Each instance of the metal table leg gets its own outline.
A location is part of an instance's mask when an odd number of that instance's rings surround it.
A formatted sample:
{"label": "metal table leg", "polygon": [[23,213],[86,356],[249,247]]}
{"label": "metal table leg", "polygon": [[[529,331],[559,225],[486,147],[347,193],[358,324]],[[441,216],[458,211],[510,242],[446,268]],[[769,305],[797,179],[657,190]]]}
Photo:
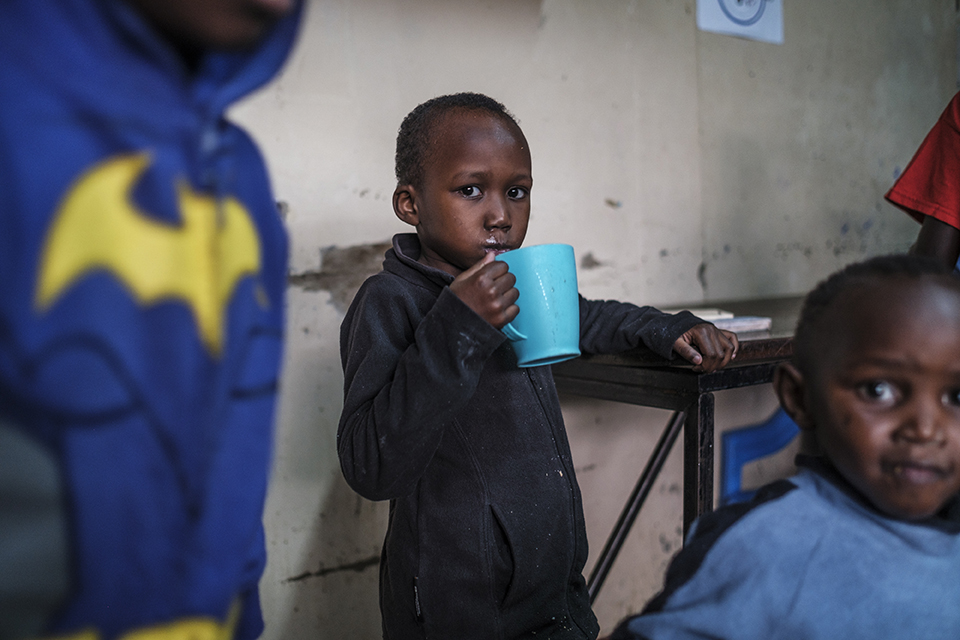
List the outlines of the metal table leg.
{"label": "metal table leg", "polygon": [[[685,423],[684,419],[688,412],[676,411],[671,417],[644,468],[629,498],[604,546],[587,582],[588,591],[591,603],[593,603],[628,534],[672,447]],[[710,427],[712,434],[712,421]],[[686,504],[684,508],[686,517]]]}
{"label": "metal table leg", "polygon": [[685,539],[693,522],[701,515],[713,510],[714,441],[714,397],[712,393],[702,393],[687,412],[684,427],[684,446],[683,479],[684,483],[683,524],[683,534]]}

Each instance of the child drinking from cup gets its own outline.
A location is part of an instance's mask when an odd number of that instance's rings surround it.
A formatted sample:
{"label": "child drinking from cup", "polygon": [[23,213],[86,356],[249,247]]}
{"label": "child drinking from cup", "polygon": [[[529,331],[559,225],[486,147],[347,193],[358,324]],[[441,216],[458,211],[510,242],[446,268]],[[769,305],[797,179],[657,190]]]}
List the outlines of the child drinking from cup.
{"label": "child drinking from cup", "polygon": [[[337,437],[342,470],[350,486],[370,500],[391,500],[389,524],[381,560],[380,597],[384,638],[543,638],[593,640],[599,632],[581,573],[587,554],[582,505],[550,367],[520,368],[501,328],[518,315],[518,292],[507,264],[494,256],[520,247],[527,230],[532,182],[530,149],[516,121],[498,102],[479,94],[459,94],[435,98],[415,108],[402,123],[397,140],[394,211],[400,219],[415,227],[417,233],[395,235],[381,272],[363,283],[341,327],[341,355],[345,378],[345,399]],[[611,353],[643,345],[668,358],[675,352],[705,372],[723,367],[735,356],[737,338],[685,312],[673,315],[625,303],[579,299],[580,347],[584,353]]]}
{"label": "child drinking from cup", "polygon": [[795,335],[793,363],[781,365],[773,382],[784,409],[813,440],[819,455],[799,458],[800,474],[763,487],[752,502],[732,505],[700,518],[668,571],[664,589],[639,616],[626,620],[610,638],[658,640],[689,638],[788,639],[960,638],[960,349],[960,283],[947,266],[913,256],[893,256],[855,264],[826,280],[807,297]]}

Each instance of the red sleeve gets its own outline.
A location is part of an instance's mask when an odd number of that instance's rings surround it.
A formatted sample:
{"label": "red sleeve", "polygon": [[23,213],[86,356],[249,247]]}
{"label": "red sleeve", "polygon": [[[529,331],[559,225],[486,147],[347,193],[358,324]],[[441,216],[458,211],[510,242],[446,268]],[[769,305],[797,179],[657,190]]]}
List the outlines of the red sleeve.
{"label": "red sleeve", "polygon": [[922,143],[902,174],[885,196],[888,201],[902,209],[919,221],[928,215],[960,229],[960,92],[951,101]]}

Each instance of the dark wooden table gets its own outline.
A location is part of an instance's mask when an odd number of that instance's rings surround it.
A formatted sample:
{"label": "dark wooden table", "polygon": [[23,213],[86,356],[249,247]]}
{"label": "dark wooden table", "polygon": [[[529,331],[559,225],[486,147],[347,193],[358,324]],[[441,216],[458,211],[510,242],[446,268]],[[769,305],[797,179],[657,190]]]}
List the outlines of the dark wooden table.
{"label": "dark wooden table", "polygon": [[775,368],[792,355],[792,336],[802,297],[785,297],[742,301],[723,301],[691,305],[697,308],[717,308],[732,312],[738,316],[768,316],[774,321],[769,331],[738,334],[739,348],[736,359],[724,369],[708,374],[694,372],[691,365],[664,359],[643,348],[617,355],[585,356],[552,366],[559,392],[670,410],[674,412],[663,431],[595,565],[588,581],[589,596],[594,600],[681,429],[684,433],[683,472],[683,536],[699,515],[713,510],[714,444],[714,392],[771,382]]}

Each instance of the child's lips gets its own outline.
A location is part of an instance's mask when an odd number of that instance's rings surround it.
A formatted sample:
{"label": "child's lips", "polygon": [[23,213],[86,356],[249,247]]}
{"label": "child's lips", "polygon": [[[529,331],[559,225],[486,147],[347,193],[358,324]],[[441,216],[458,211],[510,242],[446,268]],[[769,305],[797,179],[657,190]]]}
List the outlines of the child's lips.
{"label": "child's lips", "polygon": [[889,471],[896,477],[904,480],[912,484],[926,484],[939,481],[948,475],[947,470],[937,464],[926,462],[903,460],[888,463]]}

